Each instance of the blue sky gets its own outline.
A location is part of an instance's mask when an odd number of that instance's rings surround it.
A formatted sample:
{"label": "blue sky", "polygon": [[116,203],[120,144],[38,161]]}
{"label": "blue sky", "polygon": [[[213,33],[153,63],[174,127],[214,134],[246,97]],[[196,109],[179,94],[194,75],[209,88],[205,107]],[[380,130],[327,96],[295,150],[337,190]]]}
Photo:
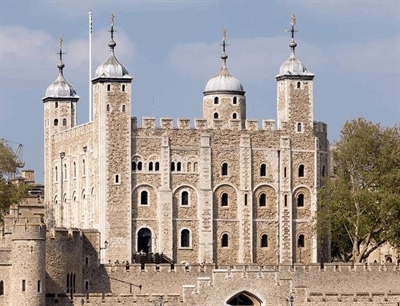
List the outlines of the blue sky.
{"label": "blue sky", "polygon": [[391,126],[400,123],[400,1],[229,1],[167,1],[83,1],[13,1],[1,0],[0,5],[0,138],[23,144],[26,167],[35,170],[37,181],[43,182],[43,98],[47,86],[55,80],[58,73],[57,64],[58,38],[64,39],[64,76],[75,88],[80,98],[78,105],[78,124],[88,122],[88,11],[93,11],[92,62],[94,71],[108,56],[109,29],[111,12],[115,15],[116,56],[127,68],[133,79],[132,115],[140,118],[145,116],[164,117],[195,119],[202,117],[202,92],[207,81],[220,70],[221,28],[227,29],[228,70],[243,84],[247,98],[247,117],[253,119],[276,119],[276,76],[282,63],[288,58],[290,37],[284,30],[290,27],[290,14],[295,13],[297,18],[296,55],[315,76],[314,83],[314,119],[328,123],[329,140],[333,141],[339,138],[342,125],[347,120],[363,116],[369,120]]}

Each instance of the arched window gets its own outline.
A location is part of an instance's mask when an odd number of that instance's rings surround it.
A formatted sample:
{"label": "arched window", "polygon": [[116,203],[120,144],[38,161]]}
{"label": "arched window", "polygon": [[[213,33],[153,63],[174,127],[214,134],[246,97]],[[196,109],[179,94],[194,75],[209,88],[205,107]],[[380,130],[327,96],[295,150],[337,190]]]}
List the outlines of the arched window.
{"label": "arched window", "polygon": [[148,192],[146,191],[142,191],[140,195],[140,204],[143,205],[148,205]]}
{"label": "arched window", "polygon": [[136,170],[136,162],[134,161],[132,161],[131,166],[131,170],[134,171]]}
{"label": "arched window", "polygon": [[155,171],[159,171],[159,162],[155,162]]}
{"label": "arched window", "polygon": [[55,108],[58,108],[58,102],[55,102]]}
{"label": "arched window", "polygon": [[287,200],[287,195],[284,195],[284,206],[287,207],[287,202],[288,198]]}
{"label": "arched window", "polygon": [[299,235],[297,243],[297,245],[299,248],[303,248],[305,246],[304,235]]}
{"label": "arched window", "polygon": [[302,132],[302,124],[301,123],[297,123],[297,132]]}
{"label": "arched window", "polygon": [[86,174],[86,168],[85,159],[83,159],[82,164],[83,165],[82,168],[83,171],[82,172],[84,177]]}
{"label": "arched window", "polygon": [[223,193],[221,197],[221,206],[228,206],[228,195],[227,193]]}
{"label": "arched window", "polygon": [[262,193],[260,196],[259,201],[259,206],[261,207],[265,207],[266,205],[266,194]]}
{"label": "arched window", "polygon": [[264,248],[268,247],[268,235],[264,234],[261,236],[261,247]]}
{"label": "arched window", "polygon": [[219,115],[216,111],[214,114],[214,119],[218,119],[219,117]]}
{"label": "arched window", "polygon": [[0,281],[0,296],[3,296],[4,294],[4,282],[2,281]]}
{"label": "arched window", "polygon": [[106,106],[106,111],[109,112],[110,110],[110,106],[108,103]]}
{"label": "arched window", "polygon": [[219,98],[218,97],[214,97],[214,104],[218,104],[219,102]]}
{"label": "arched window", "polygon": [[304,194],[299,194],[297,200],[297,206],[299,207],[303,207],[304,205]]}
{"label": "arched window", "polygon": [[63,126],[66,126],[67,124],[67,120],[65,117],[63,120]]}
{"label": "arched window", "polygon": [[191,172],[192,170],[191,166],[192,166],[191,162],[188,162],[187,165],[187,172]]}
{"label": "arched window", "polygon": [[153,162],[149,162],[149,171],[153,171]]}
{"label": "arched window", "polygon": [[59,181],[58,180],[58,168],[56,165],[55,170],[55,182]]}
{"label": "arched window", "polygon": [[125,112],[126,111],[126,107],[124,103],[122,106],[122,112]]}
{"label": "arched window", "polygon": [[187,191],[183,191],[181,194],[181,205],[188,205],[189,203],[189,195]]}
{"label": "arched window", "polygon": [[300,177],[304,177],[304,172],[305,168],[304,165],[301,164],[298,169],[298,176]]}
{"label": "arched window", "polygon": [[175,171],[175,162],[171,162],[171,171]]}
{"label": "arched window", "polygon": [[224,176],[228,175],[228,165],[227,163],[223,163],[221,167],[221,174]]}
{"label": "arched window", "polygon": [[301,83],[299,82],[297,82],[297,89],[301,88]]}
{"label": "arched window", "polygon": [[190,247],[190,233],[188,229],[183,229],[181,232],[180,246],[183,247]]}
{"label": "arched window", "polygon": [[74,162],[73,165],[73,175],[75,179],[77,174],[76,172],[77,168],[76,170],[76,162]]}
{"label": "arched window", "polygon": [[137,170],[142,170],[142,163],[140,160],[137,164]]}
{"label": "arched window", "polygon": [[266,175],[266,166],[265,164],[261,164],[260,169],[260,175],[261,177],[265,177]]}
{"label": "arched window", "polygon": [[233,104],[237,104],[237,97],[233,97]]}
{"label": "arched window", "polygon": [[109,83],[107,86],[107,91],[110,91],[111,89],[111,85]]}
{"label": "arched window", "polygon": [[221,242],[221,247],[228,247],[229,245],[229,238],[228,233],[227,235],[226,233],[222,235]]}
{"label": "arched window", "polygon": [[54,122],[54,126],[58,126],[58,119],[55,119]]}
{"label": "arched window", "polygon": [[232,115],[232,119],[237,119],[237,113],[233,113]]}
{"label": "arched window", "polygon": [[122,91],[125,92],[125,85],[123,83],[122,87]]}
{"label": "arched window", "polygon": [[181,171],[181,162],[177,162],[177,171]]}

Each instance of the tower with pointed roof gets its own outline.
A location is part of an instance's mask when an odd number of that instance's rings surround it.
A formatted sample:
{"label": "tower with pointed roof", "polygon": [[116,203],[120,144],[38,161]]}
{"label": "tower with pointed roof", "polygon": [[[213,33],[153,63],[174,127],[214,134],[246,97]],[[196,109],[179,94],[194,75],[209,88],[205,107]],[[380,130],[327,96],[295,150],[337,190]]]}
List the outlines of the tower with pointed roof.
{"label": "tower with pointed roof", "polygon": [[[52,157],[56,148],[54,144],[54,135],[62,131],[70,129],[76,125],[76,108],[79,98],[73,86],[66,81],[63,74],[63,70],[65,66],[62,60],[63,53],[62,48],[62,37],[59,40],[59,64],[57,65],[59,72],[57,79],[51,84],[47,88],[45,96],[42,100],[44,104],[44,162],[46,170],[44,176],[45,186],[52,186],[51,181],[53,180],[62,182],[56,188],[60,190],[53,190],[46,188],[47,214],[48,224],[55,226],[65,226],[62,216],[63,204],[64,203],[62,185],[63,178],[58,176],[59,170],[62,176],[67,173],[63,170],[66,166],[63,160],[64,152],[59,152],[61,161],[56,164]],[[52,195],[57,194],[53,200]],[[54,172],[48,169],[56,169]],[[60,204],[55,206],[55,203]]]}
{"label": "tower with pointed roof", "polygon": [[223,124],[221,125],[228,126],[228,121],[233,120],[239,122],[241,127],[244,127],[246,116],[246,101],[245,92],[242,85],[239,80],[231,75],[228,70],[226,64],[228,56],[226,53],[226,32],[224,29],[222,41],[223,52],[221,56],[222,66],[218,74],[209,80],[206,85],[203,94],[203,118],[207,119],[208,125],[210,127],[214,126],[215,120]]}
{"label": "tower with pointed roof", "polygon": [[116,44],[114,40],[114,15],[111,19],[111,39],[109,43],[110,53],[106,61],[97,68],[93,81],[93,130],[95,131],[93,147],[96,151],[97,157],[91,165],[95,172],[93,176],[97,178],[94,188],[97,192],[98,227],[102,235],[102,242],[107,241],[109,247],[103,250],[101,256],[111,258],[131,258],[131,244],[126,242],[131,240],[131,217],[129,213],[131,209],[131,172],[130,168],[131,162],[131,85],[132,79],[124,65],[117,60],[114,51]]}

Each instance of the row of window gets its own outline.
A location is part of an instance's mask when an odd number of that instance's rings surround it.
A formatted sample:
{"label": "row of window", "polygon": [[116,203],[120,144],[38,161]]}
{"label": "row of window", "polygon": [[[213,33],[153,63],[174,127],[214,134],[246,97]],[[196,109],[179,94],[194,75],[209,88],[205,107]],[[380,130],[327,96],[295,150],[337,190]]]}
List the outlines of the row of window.
{"label": "row of window", "polygon": [[[191,246],[191,234],[189,230],[187,229],[183,229],[180,233],[180,247],[183,248],[190,248]],[[224,233],[221,237],[220,246],[223,248],[228,248],[229,246],[229,242],[230,238],[228,233]],[[262,234],[260,240],[260,244],[259,244],[261,248],[267,248],[269,243],[268,242],[268,235],[266,234]],[[302,248],[304,248],[305,244],[305,240],[304,235],[299,235],[297,241],[297,247]]]}
{"label": "row of window", "polygon": [[[219,97],[214,97],[214,104],[219,104],[220,100],[219,102]],[[237,97],[233,97],[232,100],[232,104],[236,105],[237,103]]]}
{"label": "row of window", "polygon": [[[123,84],[121,86],[121,91],[124,92],[125,92],[126,88],[126,86],[127,85]],[[107,84],[107,90],[108,92],[111,91],[111,84]]]}
{"label": "row of window", "polygon": [[[213,115],[214,120],[215,119],[219,119],[219,113],[217,112],[216,111]],[[238,117],[237,113],[233,112],[231,118],[234,119],[238,119]]]}
{"label": "row of window", "polygon": [[[61,177],[65,180],[67,180],[68,176],[68,168],[66,163],[65,162],[61,170]],[[77,164],[74,160],[72,168],[72,174],[73,178],[76,178],[77,176]],[[86,174],[86,163],[84,158],[82,161],[82,176],[85,176]],[[59,169],[56,165],[55,170],[55,182],[58,182],[59,176]]]}
{"label": "row of window", "polygon": [[[6,295],[5,294],[4,285],[4,281],[1,280],[0,283],[0,296]],[[23,279],[21,285],[21,291],[24,292],[26,291],[26,285],[27,287],[26,281],[27,280]],[[37,292],[42,292],[42,284],[41,280],[38,280],[37,283]]]}
{"label": "row of window", "polygon": [[[183,171],[190,172],[197,172],[198,170],[198,163],[196,162],[187,162],[186,167],[183,163],[179,162],[171,162],[170,165],[170,170],[173,171],[179,172]],[[145,170],[146,163],[144,163],[140,161],[133,161],[131,164],[131,170],[134,171],[141,171]],[[149,162],[147,165],[147,171],[159,171],[160,169],[160,163],[158,162]]]}
{"label": "row of window", "polygon": [[[140,192],[140,205],[149,205],[150,201],[149,200],[149,195],[148,191],[144,190]],[[182,191],[180,197],[180,205],[183,206],[187,206],[190,204],[189,201],[189,192],[187,191]],[[221,197],[220,198],[220,205],[221,207],[225,207],[229,206],[229,195],[226,193],[222,193]],[[258,206],[261,207],[266,207],[267,205],[267,196],[264,192],[259,195],[258,202]],[[305,197],[303,193],[299,193],[296,198],[296,201],[297,207],[304,207],[305,203]],[[284,205],[287,206],[287,195],[285,195],[284,200]]]}
{"label": "row of window", "polygon": [[[106,111],[109,112],[111,111],[111,107],[108,103],[106,106]],[[121,111],[124,112],[126,111],[126,106],[124,103],[121,107]]]}

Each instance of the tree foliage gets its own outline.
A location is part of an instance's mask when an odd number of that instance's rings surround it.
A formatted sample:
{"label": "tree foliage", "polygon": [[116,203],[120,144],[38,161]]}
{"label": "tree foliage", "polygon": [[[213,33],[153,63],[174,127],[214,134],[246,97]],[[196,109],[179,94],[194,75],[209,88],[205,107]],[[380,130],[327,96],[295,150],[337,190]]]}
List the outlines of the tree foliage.
{"label": "tree foliage", "polygon": [[331,238],[333,256],[337,256],[346,261],[361,262],[367,258],[373,251],[386,242],[390,243],[395,246],[400,246],[400,127],[383,128],[380,124],[375,124],[364,119],[360,118],[345,123],[341,133],[341,139],[337,142],[333,151],[333,173],[319,190],[320,201],[319,211],[317,215],[317,229],[321,237],[327,237]]}
{"label": "tree foliage", "polygon": [[18,161],[16,156],[11,147],[6,144],[5,140],[0,139],[0,220],[4,214],[10,206],[10,205],[18,203],[26,193],[25,185],[20,185],[12,184],[10,180],[14,175],[18,173]]}

